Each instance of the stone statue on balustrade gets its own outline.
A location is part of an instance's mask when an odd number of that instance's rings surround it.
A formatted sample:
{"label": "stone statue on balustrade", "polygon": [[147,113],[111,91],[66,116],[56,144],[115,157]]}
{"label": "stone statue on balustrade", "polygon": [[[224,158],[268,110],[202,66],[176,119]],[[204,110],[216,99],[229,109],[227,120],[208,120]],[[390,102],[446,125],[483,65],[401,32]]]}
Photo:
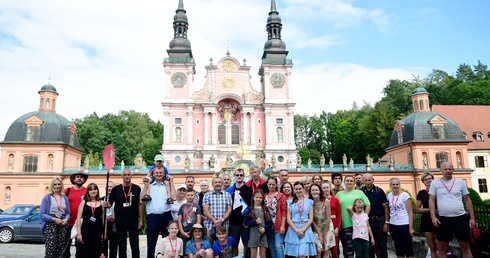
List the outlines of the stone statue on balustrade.
{"label": "stone statue on balustrade", "polygon": [[344,168],[345,167],[347,167],[347,158],[345,153],[344,152],[342,159]]}
{"label": "stone statue on balustrade", "polygon": [[260,162],[261,156],[260,152],[256,152],[255,155],[255,163],[256,165],[260,165]]}
{"label": "stone statue on balustrade", "polygon": [[333,161],[330,157],[329,162],[330,170],[333,170],[333,164],[334,166]]}
{"label": "stone statue on balustrade", "polygon": [[214,156],[213,154],[210,158],[209,162],[209,166],[210,170],[213,170],[214,171],[216,161]]}
{"label": "stone statue on balustrade", "polygon": [[137,154],[135,159],[134,160],[134,166],[135,172],[139,172],[144,170],[144,167],[146,167],[146,163],[143,158],[142,154]]}
{"label": "stone statue on balustrade", "polygon": [[84,161],[84,168],[85,172],[88,172],[89,168],[89,159],[88,155],[86,155]]}
{"label": "stone statue on balustrade", "polygon": [[296,156],[297,161],[296,166],[297,169],[300,169],[301,168],[302,160],[301,155],[298,153]]}
{"label": "stone statue on balustrade", "polygon": [[323,153],[320,157],[320,167],[322,170],[325,166],[325,158]]}
{"label": "stone statue on balustrade", "polygon": [[370,166],[368,167],[372,166],[372,160],[369,154],[368,154],[366,158],[366,162],[367,166]]}
{"label": "stone statue on balustrade", "polygon": [[350,168],[354,168],[354,160],[351,158],[349,162],[349,164]]}
{"label": "stone statue on balustrade", "polygon": [[271,165],[274,170],[276,167],[276,163],[277,161],[275,155],[273,154],[271,158]]}
{"label": "stone statue on balustrade", "polygon": [[231,165],[232,167],[233,162],[232,155],[231,151],[230,153],[229,151],[226,157],[226,166],[230,167]]}
{"label": "stone statue on balustrade", "polygon": [[123,159],[121,162],[121,170],[122,172],[125,168],[125,164]]}
{"label": "stone statue on balustrade", "polygon": [[394,171],[395,163],[394,157],[391,153],[389,157],[390,161],[389,167],[391,171]]}
{"label": "stone statue on balustrade", "polygon": [[310,168],[311,170],[312,165],[312,161],[310,157],[308,160],[307,166],[309,170]]}

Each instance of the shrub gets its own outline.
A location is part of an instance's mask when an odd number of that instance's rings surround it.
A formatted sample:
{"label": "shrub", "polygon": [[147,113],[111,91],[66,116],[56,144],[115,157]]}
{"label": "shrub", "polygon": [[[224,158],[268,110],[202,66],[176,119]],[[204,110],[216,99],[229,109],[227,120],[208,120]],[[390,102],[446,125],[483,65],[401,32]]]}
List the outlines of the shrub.
{"label": "shrub", "polygon": [[468,188],[469,193],[471,201],[472,201],[473,206],[483,206],[484,204],[484,203],[480,196],[474,189],[470,188]]}

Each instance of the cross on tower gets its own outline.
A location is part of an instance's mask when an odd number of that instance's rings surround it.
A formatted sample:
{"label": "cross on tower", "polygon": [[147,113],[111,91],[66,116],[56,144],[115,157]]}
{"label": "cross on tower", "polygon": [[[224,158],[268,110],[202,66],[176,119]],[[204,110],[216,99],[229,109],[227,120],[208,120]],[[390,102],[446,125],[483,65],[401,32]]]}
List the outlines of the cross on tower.
{"label": "cross on tower", "polygon": [[231,43],[228,39],[227,39],[225,43],[226,46],[227,44],[227,51],[226,55],[229,56],[230,54],[229,50]]}

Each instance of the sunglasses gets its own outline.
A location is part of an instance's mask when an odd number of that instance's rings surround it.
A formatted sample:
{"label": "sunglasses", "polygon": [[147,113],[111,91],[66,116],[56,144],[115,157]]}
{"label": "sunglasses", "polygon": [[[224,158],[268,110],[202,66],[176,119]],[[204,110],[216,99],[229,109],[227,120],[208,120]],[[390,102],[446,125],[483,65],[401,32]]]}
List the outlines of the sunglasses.
{"label": "sunglasses", "polygon": [[245,175],[243,174],[235,174],[235,177],[243,177]]}

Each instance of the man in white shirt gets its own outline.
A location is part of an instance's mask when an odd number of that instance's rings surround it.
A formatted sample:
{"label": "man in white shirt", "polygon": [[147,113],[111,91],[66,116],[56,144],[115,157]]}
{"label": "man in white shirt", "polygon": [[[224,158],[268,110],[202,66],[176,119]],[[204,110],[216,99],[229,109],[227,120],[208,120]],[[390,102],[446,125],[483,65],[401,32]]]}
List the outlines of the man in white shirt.
{"label": "man in white shirt", "polygon": [[[450,162],[445,162],[441,164],[440,170],[443,176],[440,180],[435,180],[431,183],[429,193],[429,206],[432,222],[438,229],[436,236],[437,240],[438,258],[446,257],[448,245],[454,234],[456,236],[464,257],[473,258],[469,244],[471,238],[470,231],[470,226],[475,226],[475,219],[473,207],[466,184],[463,180],[453,177],[454,168]],[[437,197],[437,207],[434,203]],[[468,222],[468,213],[470,217]]]}

